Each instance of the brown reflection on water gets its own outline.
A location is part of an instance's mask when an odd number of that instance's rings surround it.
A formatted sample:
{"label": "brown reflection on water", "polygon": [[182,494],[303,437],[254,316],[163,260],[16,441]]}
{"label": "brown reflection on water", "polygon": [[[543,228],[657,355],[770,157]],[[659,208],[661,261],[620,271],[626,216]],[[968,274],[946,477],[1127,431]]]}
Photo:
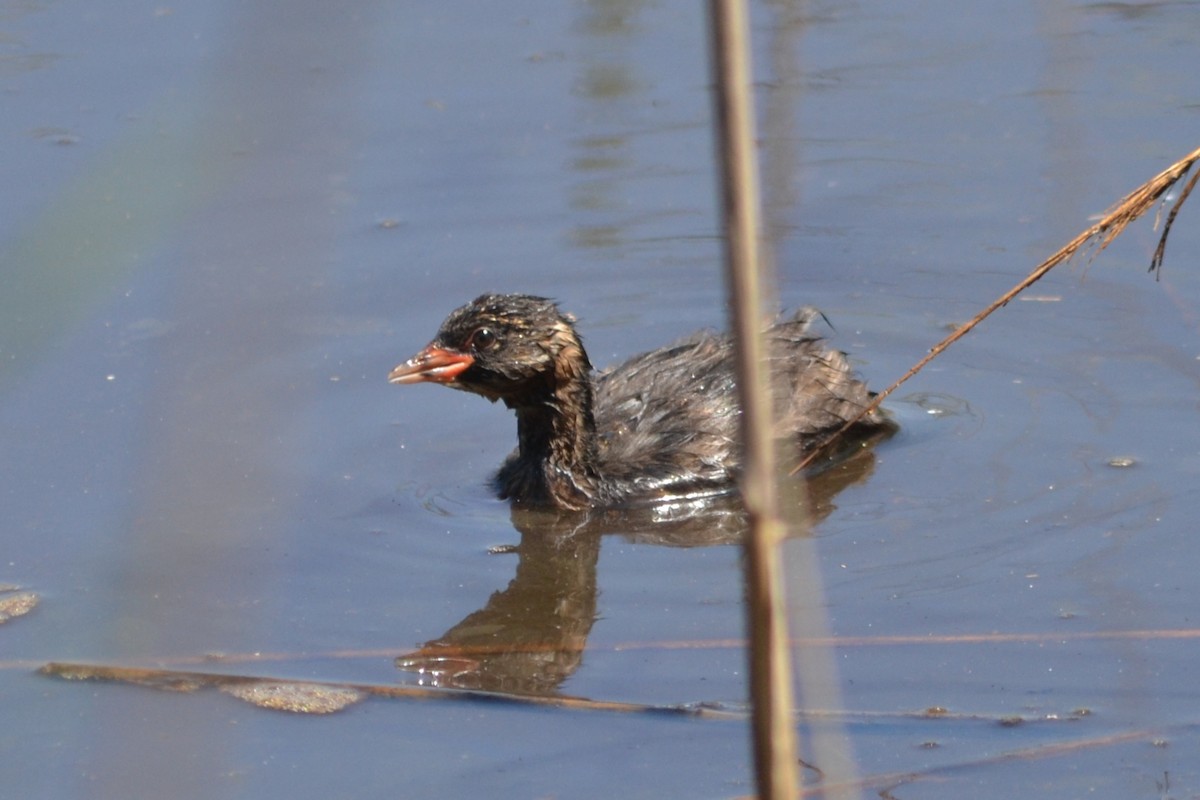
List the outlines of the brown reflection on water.
{"label": "brown reflection on water", "polygon": [[550,694],[578,668],[596,613],[596,570],[601,538],[587,530],[572,530],[570,520],[524,511],[513,511],[513,524],[521,533],[516,574],[506,589],[494,593],[483,608],[471,613],[436,640],[426,643],[418,652],[396,659],[399,667],[421,673],[424,684],[524,694]]}
{"label": "brown reflection on water", "polygon": [[[603,538],[614,534],[639,544],[684,547],[738,544],[746,528],[746,517],[737,496],[726,496],[698,501],[662,504],[640,508],[599,510],[585,515],[513,508],[512,523],[522,537],[516,551],[519,559],[515,575],[506,588],[493,594],[483,608],[471,613],[436,639],[396,661],[398,668],[417,673],[425,685],[532,695],[553,695],[582,662],[588,636],[597,615],[597,564]],[[808,481],[810,513],[816,523],[836,509],[835,499],[846,487],[866,481],[874,470],[876,456],[870,449],[861,449]]]}
{"label": "brown reflection on water", "polygon": [[762,105],[762,149],[761,162],[764,226],[765,239],[776,255],[781,251],[780,242],[797,226],[796,215],[801,198],[798,170],[803,156],[798,122],[804,85],[799,54],[799,44],[807,27],[806,4],[792,0],[772,0],[767,4],[775,16],[769,31],[765,84],[760,92]]}
{"label": "brown reflection on water", "polygon": [[0,78],[6,78],[18,73],[35,71],[52,65],[62,58],[62,54],[46,52],[28,52],[29,46],[21,32],[20,25],[26,16],[42,11],[42,4],[36,2],[6,3],[0,12],[0,44],[5,45],[5,51],[0,58]]}
{"label": "brown reflection on water", "polygon": [[570,164],[580,177],[571,190],[570,203],[583,221],[573,227],[570,236],[575,246],[585,249],[609,249],[619,247],[626,236],[625,227],[612,216],[627,204],[621,193],[629,189],[624,177],[633,165],[628,132],[612,124],[614,107],[638,94],[644,87],[635,72],[636,61],[630,54],[631,39],[636,29],[634,18],[642,3],[633,0],[586,4],[579,23],[586,45],[583,68],[575,82],[574,93],[585,99],[584,113],[598,121],[611,120],[605,125],[588,125],[592,133],[577,138],[572,144],[577,153]]}

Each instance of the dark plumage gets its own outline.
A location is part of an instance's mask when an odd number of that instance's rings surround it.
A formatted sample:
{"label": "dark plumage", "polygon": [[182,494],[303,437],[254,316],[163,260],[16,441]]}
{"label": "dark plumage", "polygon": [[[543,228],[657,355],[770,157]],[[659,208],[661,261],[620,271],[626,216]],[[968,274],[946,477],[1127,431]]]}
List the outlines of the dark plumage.
{"label": "dark plumage", "polygon": [[[502,466],[494,479],[500,496],[524,504],[572,509],[619,504],[630,501],[728,490],[738,470],[737,413],[731,342],[727,335],[702,331],[661,349],[641,354],[606,372],[595,373],[574,327],[574,319],[545,297],[488,294],[450,313],[429,346],[390,373],[391,383],[435,382],[503,402],[517,414],[519,445]],[[853,416],[872,396],[853,373],[842,353],[830,349],[809,327],[820,312],[806,307],[769,327],[770,358],[780,437],[796,437],[802,449]],[[873,413],[855,427],[861,436],[894,428],[885,414]]]}

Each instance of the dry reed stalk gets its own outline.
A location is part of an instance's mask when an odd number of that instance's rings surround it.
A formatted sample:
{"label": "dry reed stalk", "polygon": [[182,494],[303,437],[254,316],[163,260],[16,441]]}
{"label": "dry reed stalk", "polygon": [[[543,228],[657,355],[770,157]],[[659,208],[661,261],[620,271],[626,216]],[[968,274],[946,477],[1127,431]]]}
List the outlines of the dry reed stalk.
{"label": "dry reed stalk", "polygon": [[[879,407],[882,401],[955,342],[959,340],[995,311],[1006,304],[1056,266],[1068,260],[1084,247],[1094,243],[1097,252],[1102,251],[1134,221],[1142,216],[1172,188],[1200,159],[1199,147],[1128,194],[1099,220],[1038,266],[1020,282],[935,346],[899,379],[882,391],[854,417],[817,447],[793,470],[793,474],[811,463],[828,446],[869,413]],[[1174,204],[1167,218],[1149,270],[1158,273],[1161,269],[1167,237],[1178,212],[1200,177],[1198,170],[1187,183]]]}
{"label": "dry reed stalk", "polygon": [[727,280],[730,294],[745,467],[741,488],[750,526],[745,544],[750,687],[755,771],[758,796],[764,800],[793,800],[798,790],[796,735],[794,726],[792,676],[779,547],[786,531],[776,486],[777,472],[772,426],[772,411],[765,362],[759,244],[761,227],[747,11],[745,0],[710,0],[710,28],[715,90],[717,154],[720,170]]}

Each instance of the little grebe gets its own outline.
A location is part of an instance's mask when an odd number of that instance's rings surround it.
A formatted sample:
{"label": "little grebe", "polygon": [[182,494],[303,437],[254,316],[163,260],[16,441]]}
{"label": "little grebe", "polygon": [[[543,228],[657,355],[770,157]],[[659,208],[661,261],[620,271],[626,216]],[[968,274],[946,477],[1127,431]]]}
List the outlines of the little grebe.
{"label": "little grebe", "polygon": [[[739,468],[736,396],[731,338],[702,331],[664,348],[641,354],[608,371],[595,374],[570,317],[549,299],[519,294],[487,294],[449,314],[430,345],[390,373],[389,382],[397,384],[432,382],[502,401],[517,414],[519,444],[495,476],[499,496],[524,504],[575,510],[636,500],[727,491]],[[809,327],[820,312],[807,307],[767,329],[779,437],[797,437],[801,449],[839,427],[871,399],[871,393],[852,371],[842,353],[829,349]],[[875,412],[855,426],[859,436],[882,433],[895,427],[885,414]]]}

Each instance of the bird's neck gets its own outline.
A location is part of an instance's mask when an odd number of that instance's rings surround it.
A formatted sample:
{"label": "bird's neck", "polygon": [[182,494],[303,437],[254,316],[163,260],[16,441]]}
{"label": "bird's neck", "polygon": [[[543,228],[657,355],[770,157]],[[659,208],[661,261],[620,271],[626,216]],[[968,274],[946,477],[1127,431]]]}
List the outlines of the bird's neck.
{"label": "bird's neck", "polygon": [[549,375],[544,389],[528,401],[513,405],[518,420],[519,460],[532,472],[524,477],[535,486],[527,485],[516,494],[542,495],[553,504],[568,507],[586,507],[594,495],[598,481],[596,466],[598,445],[593,412],[593,388],[590,363],[580,343],[573,335],[557,356],[553,373]]}
{"label": "bird's neck", "polygon": [[596,433],[591,407],[592,399],[590,381],[585,380],[576,385],[561,388],[543,405],[517,407],[519,450],[522,459],[544,461],[554,466],[574,472],[594,462]]}

